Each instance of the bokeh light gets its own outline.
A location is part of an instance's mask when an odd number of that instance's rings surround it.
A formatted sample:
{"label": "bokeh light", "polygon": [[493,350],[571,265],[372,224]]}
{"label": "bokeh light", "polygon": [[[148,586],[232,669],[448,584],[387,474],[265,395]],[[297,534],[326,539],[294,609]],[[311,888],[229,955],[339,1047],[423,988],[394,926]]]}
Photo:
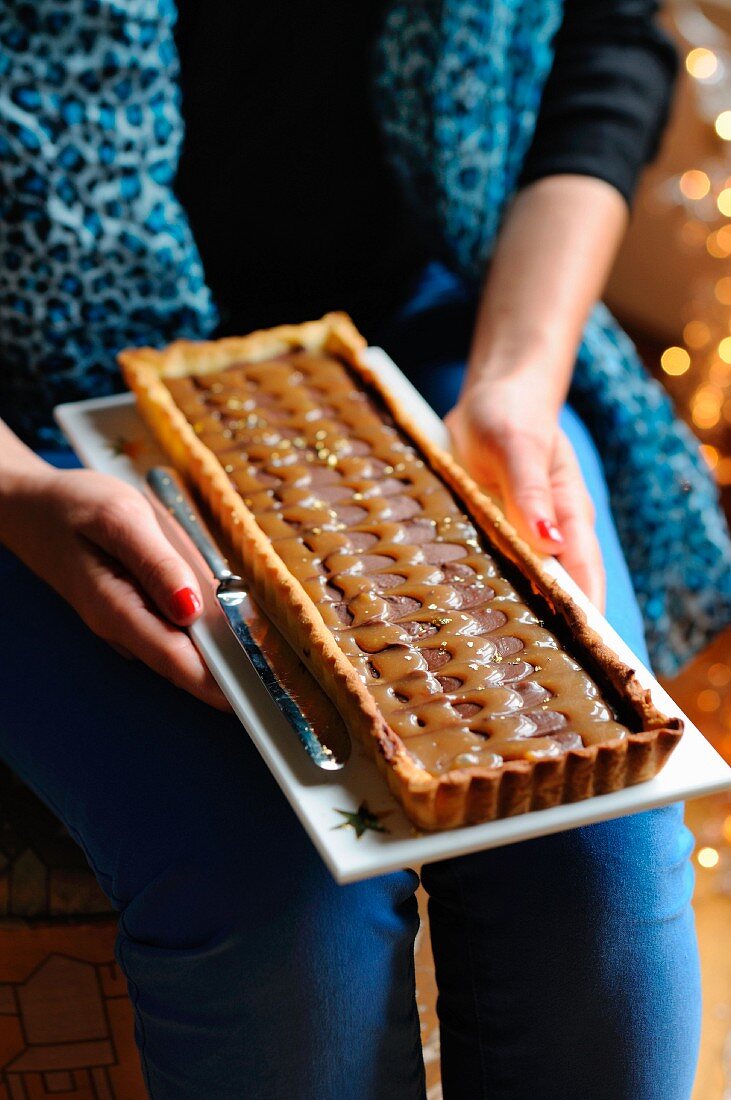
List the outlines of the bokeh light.
{"label": "bokeh light", "polygon": [[691,248],[700,248],[704,246],[707,239],[707,225],[701,221],[690,219],[683,224],[680,230],[680,237],[682,242],[687,246]]}
{"label": "bokeh light", "polygon": [[714,292],[716,298],[721,304],[731,305],[731,277],[727,276],[717,281],[715,285]]}
{"label": "bokeh light", "polygon": [[731,225],[724,225],[718,229],[714,235],[719,247],[722,248],[727,255],[731,255]]}
{"label": "bokeh light", "polygon": [[718,864],[720,859],[719,852],[713,847],[706,846],[701,848],[697,854],[697,860],[700,866],[706,869],[714,869]]}
{"label": "bokeh light", "polygon": [[731,383],[731,364],[727,363],[720,359],[716,359],[711,364],[708,370],[708,378],[709,382],[722,388],[724,388]]}
{"label": "bokeh light", "polygon": [[717,205],[720,212],[727,217],[731,217],[731,187],[726,186],[719,194],[717,200]]}
{"label": "bokeh light", "polygon": [[727,257],[731,251],[731,240],[721,235],[721,231],[716,231],[708,234],[706,242],[706,248],[709,254],[715,258],[723,259]]}
{"label": "bokeh light", "polygon": [[719,137],[727,141],[731,141],[731,110],[727,110],[719,114],[715,122],[715,130]]}
{"label": "bokeh light", "polygon": [[727,486],[731,485],[731,456],[727,456],[720,459],[716,468],[716,479],[719,484],[723,486]]}
{"label": "bokeh light", "polygon": [[709,326],[704,321],[693,320],[686,324],[683,331],[683,338],[685,343],[690,347],[696,349],[704,347],[708,344],[711,338],[711,334]]}
{"label": "bokeh light", "polygon": [[716,688],[722,688],[731,683],[731,666],[719,662],[715,662],[708,668],[707,676],[709,683]]}
{"label": "bokeh light", "polygon": [[661,367],[666,374],[673,376],[678,376],[683,374],[689,369],[691,362],[690,356],[686,349],[676,346],[672,346],[664,351],[661,357]]}
{"label": "bokeh light", "polygon": [[686,57],[686,68],[689,74],[694,78],[698,80],[705,80],[714,76],[718,68],[718,59],[712,50],[702,47],[691,49]]}
{"label": "bokeh light", "polygon": [[691,401],[691,415],[696,426],[702,429],[710,429],[720,421],[722,393],[718,387],[707,385],[703,385],[698,388]]}
{"label": "bokeh light", "polygon": [[705,713],[712,713],[719,709],[721,700],[718,692],[712,689],[704,689],[698,695],[696,701],[699,710]]}
{"label": "bokeh light", "polygon": [[710,193],[711,184],[709,176],[703,170],[691,169],[682,174],[679,181],[679,186],[682,194],[687,198],[693,200],[700,200]]}

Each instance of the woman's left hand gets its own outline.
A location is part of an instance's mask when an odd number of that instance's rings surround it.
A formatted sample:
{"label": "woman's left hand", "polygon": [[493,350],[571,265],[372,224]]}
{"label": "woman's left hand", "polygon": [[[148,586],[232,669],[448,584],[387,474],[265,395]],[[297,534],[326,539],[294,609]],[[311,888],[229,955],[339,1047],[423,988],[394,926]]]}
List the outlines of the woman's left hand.
{"label": "woman's left hand", "polygon": [[627,204],[620,193],[609,182],[583,175],[556,174],[535,181],[521,188],[507,209],[486,276],[479,303],[463,393],[447,419],[459,457],[475,479],[500,495],[508,518],[534,550],[556,556],[597,607],[603,610],[605,585],[601,553],[594,530],[594,509],[572,449],[559,424],[559,413],[568,392],[578,348],[589,311],[600,297],[628,218]]}
{"label": "woman's left hand", "polygon": [[500,497],[507,518],[535,551],[555,555],[600,611],[604,609],[605,579],[600,548],[594,529],[594,507],[569,440],[560,427],[552,393],[543,393],[537,374],[532,380],[523,374],[499,378],[482,378],[466,385],[457,404],[445,418],[453,440],[457,456],[477,482]]}

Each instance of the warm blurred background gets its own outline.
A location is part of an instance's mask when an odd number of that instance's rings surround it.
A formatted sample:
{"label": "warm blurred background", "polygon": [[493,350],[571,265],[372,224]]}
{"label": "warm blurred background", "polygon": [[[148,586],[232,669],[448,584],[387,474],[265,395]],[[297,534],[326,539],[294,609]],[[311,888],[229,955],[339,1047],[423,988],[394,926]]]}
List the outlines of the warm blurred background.
{"label": "warm blurred background", "polygon": [[[666,23],[679,45],[683,71],[673,117],[659,160],[648,170],[636,202],[632,226],[610,284],[607,301],[638,344],[648,366],[670,391],[680,412],[700,438],[705,458],[716,477],[731,522],[731,0],[698,3],[667,0]],[[695,856],[697,881],[695,902],[704,980],[704,1025],[700,1064],[693,1100],[731,1100],[731,795],[698,800],[688,805],[687,818],[697,840]],[[731,628],[678,676],[664,685],[718,750],[731,762]],[[417,955],[417,976],[430,1100],[441,1098],[433,982],[427,936],[422,934]]]}
{"label": "warm blurred background", "polygon": [[[683,76],[674,116],[660,160],[646,174],[630,233],[613,277],[607,299],[638,341],[649,367],[660,377],[701,440],[705,457],[715,475],[731,519],[731,0],[716,0],[706,3],[677,2],[669,7],[668,21],[679,44],[683,60]],[[688,807],[688,819],[696,837],[696,907],[704,981],[704,1032],[695,1100],[731,1100],[731,796],[694,801]],[[666,686],[727,760],[731,761],[731,630]]]}

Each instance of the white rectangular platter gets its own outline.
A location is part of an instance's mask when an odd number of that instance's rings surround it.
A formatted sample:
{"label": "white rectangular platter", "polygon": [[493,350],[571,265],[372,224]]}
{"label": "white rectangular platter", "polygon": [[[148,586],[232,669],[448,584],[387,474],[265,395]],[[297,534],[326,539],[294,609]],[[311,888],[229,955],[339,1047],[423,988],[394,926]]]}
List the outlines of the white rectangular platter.
{"label": "white rectangular platter", "polygon": [[[204,614],[191,630],[194,641],[337,882],[345,883],[402,868],[532,838],[731,788],[731,769],[684,714],[685,734],[661,774],[651,781],[611,794],[493,822],[436,834],[419,834],[406,818],[376,768],[356,742],[343,770],[324,772],[313,765],[284,717],[275,706],[230,632],[214,600],[212,579],[187,542],[181,541],[171,520],[160,514],[170,536],[196,567],[205,596]],[[145,491],[145,473],[151,466],[167,462],[142,421],[130,394],[58,406],[55,417],[84,465],[117,476]],[[671,715],[682,712],[553,558],[547,567],[585,610],[591,624],[622,659],[635,668],[642,684],[650,688],[658,708]],[[385,353],[375,347],[368,352],[369,362],[437,444],[449,445],[444,424]]]}

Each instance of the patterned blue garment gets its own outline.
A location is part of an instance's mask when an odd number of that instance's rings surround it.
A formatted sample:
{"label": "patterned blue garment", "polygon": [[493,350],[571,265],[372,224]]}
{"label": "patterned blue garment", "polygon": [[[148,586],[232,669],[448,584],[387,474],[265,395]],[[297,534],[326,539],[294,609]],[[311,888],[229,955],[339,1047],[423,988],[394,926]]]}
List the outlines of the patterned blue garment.
{"label": "patterned blue garment", "polygon": [[[121,384],[113,356],[121,346],[207,336],[216,325],[216,313],[187,220],[172,190],[182,140],[174,0],[9,0],[0,6],[0,405],[23,435],[45,444],[58,438],[47,417],[55,402],[111,392]],[[505,205],[515,187],[534,130],[541,92],[552,63],[552,37],[561,20],[561,0],[418,0],[392,4],[379,42],[376,91],[391,156],[415,207],[456,270],[475,279],[489,257]],[[731,549],[713,486],[689,433],[676,419],[662,389],[648,379],[630,343],[601,307],[591,317],[578,358],[571,398],[594,433],[612,488],[612,503],[644,615],[652,657],[658,671],[671,672],[731,619]]]}
{"label": "patterned blue garment", "polygon": [[121,386],[114,354],[126,344],[156,344],[176,336],[203,337],[215,324],[214,308],[187,220],[171,189],[182,140],[177,56],[172,35],[177,10],[172,0],[34,0],[30,3],[8,1],[0,5],[0,396],[2,410],[12,410],[12,426],[42,443],[56,441],[57,433],[48,423],[50,409],[58,402],[109,393]]}
{"label": "patterned blue garment", "polygon": [[[490,4],[469,0],[400,0],[390,3],[378,46],[375,79],[376,95],[390,159],[426,232],[431,235],[434,251],[465,278],[476,283],[489,260],[505,207],[515,189],[535,128],[541,94],[552,63],[551,40],[562,19],[562,0],[499,0]],[[613,511],[642,612],[652,663],[659,673],[672,674],[731,621],[731,542],[714,483],[690,430],[676,417],[666,391],[648,375],[633,345],[602,304],[590,316],[577,359],[569,400],[588,425],[604,463]]]}
{"label": "patterned blue garment", "polygon": [[377,42],[375,92],[390,159],[406,190],[411,204],[434,244],[459,271],[479,279],[488,261],[507,201],[514,192],[534,132],[543,88],[553,63],[552,39],[562,21],[562,0],[416,0],[389,4],[383,31]]}

